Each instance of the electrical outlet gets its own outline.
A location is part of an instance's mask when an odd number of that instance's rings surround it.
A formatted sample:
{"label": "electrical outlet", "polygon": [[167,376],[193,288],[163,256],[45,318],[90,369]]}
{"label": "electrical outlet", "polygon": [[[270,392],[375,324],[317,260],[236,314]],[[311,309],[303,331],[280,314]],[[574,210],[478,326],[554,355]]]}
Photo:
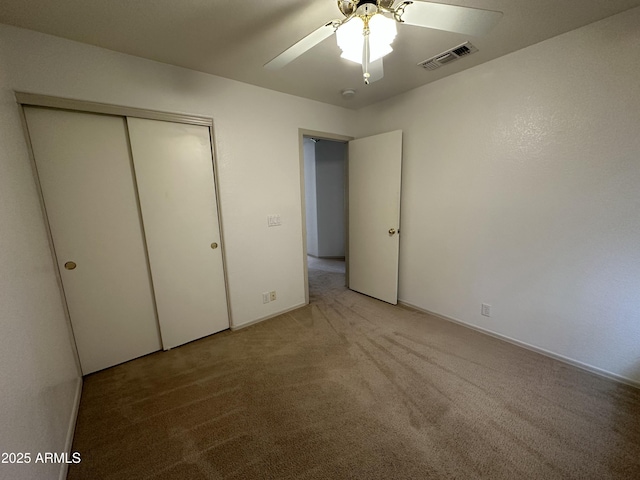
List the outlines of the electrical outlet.
{"label": "electrical outlet", "polygon": [[263,300],[263,304],[269,303],[270,301],[270,294],[269,292],[265,292],[262,294]]}
{"label": "electrical outlet", "polygon": [[276,299],[276,292],[275,290],[270,292],[270,301],[275,301]]}
{"label": "electrical outlet", "polygon": [[481,309],[481,313],[483,316],[490,317],[491,315],[491,305],[483,303]]}
{"label": "electrical outlet", "polygon": [[280,214],[275,214],[277,215],[269,215],[267,216],[268,226],[270,227],[279,226],[283,223],[282,222]]}

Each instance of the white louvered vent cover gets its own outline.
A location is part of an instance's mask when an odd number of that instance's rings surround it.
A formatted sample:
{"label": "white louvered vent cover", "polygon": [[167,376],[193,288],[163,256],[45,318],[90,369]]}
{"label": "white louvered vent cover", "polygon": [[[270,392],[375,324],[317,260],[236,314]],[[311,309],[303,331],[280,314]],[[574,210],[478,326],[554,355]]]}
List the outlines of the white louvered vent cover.
{"label": "white louvered vent cover", "polygon": [[479,50],[469,42],[466,42],[456,47],[441,53],[431,58],[421,62],[417,65],[429,70],[434,70],[442,66],[457,60],[461,57],[477,52]]}

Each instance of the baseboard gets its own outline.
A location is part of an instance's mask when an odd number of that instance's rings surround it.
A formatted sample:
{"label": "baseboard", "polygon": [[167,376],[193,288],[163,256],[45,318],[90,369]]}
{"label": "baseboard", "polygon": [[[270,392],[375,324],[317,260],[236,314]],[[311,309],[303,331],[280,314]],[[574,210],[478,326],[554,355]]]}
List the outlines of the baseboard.
{"label": "baseboard", "polygon": [[234,325],[229,328],[233,331],[236,331],[250,326],[264,321],[290,312],[298,309],[307,305],[307,303],[302,303],[294,306],[285,310],[263,317],[254,320],[238,325]]}
{"label": "baseboard", "polygon": [[400,305],[449,321],[470,329],[475,330],[526,349],[546,356],[589,372],[636,388],[640,388],[640,382],[579,361],[545,349],[487,329],[467,323],[463,321],[425,309],[404,301],[398,300]]}
{"label": "baseboard", "polygon": [[[69,457],[71,457],[72,452],[71,452],[73,441],[76,423],[78,415],[83,381],[81,376],[77,380],[76,391],[72,411],[70,416],[64,451],[68,453]],[[67,478],[68,470],[68,463],[62,463],[60,471],[59,480],[64,480]]]}

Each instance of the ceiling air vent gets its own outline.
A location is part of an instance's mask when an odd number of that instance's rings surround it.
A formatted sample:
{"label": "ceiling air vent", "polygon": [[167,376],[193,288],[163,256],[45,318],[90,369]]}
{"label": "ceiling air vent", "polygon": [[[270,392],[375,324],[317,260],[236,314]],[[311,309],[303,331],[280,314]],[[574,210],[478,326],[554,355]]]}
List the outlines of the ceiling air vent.
{"label": "ceiling air vent", "polygon": [[419,63],[418,65],[428,70],[434,70],[442,66],[457,60],[463,56],[469,55],[478,51],[478,49],[469,42],[465,42],[465,43],[449,50],[441,53],[431,58]]}

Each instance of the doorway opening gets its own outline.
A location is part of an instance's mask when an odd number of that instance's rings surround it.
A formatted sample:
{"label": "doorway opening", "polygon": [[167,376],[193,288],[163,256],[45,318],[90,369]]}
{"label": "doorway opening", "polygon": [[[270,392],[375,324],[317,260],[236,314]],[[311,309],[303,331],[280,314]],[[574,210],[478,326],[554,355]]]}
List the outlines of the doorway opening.
{"label": "doorway opening", "polygon": [[302,132],[302,164],[303,186],[305,245],[305,275],[307,302],[309,301],[309,289],[324,288],[335,286],[345,286],[347,282],[346,260],[348,247],[347,240],[347,158],[348,146],[346,137],[329,138],[325,135],[317,135]]}
{"label": "doorway opening", "polygon": [[[344,243],[345,269],[345,281],[347,288],[394,305],[398,303],[399,254],[400,246],[400,213],[402,158],[402,130],[397,130],[358,139],[328,134],[318,134],[312,131],[299,130],[299,140],[301,187],[304,279],[305,285],[305,301],[309,304],[309,285],[307,259],[307,235],[306,204],[314,202],[312,195],[307,203],[305,190],[317,187],[318,179],[305,178],[305,136],[322,141],[327,140],[348,143],[348,157],[345,162],[345,186],[343,192],[345,202],[344,230],[346,239]],[[309,140],[313,144],[313,151],[315,156],[317,141]],[[319,257],[332,256],[319,251]],[[312,150],[312,144],[307,143],[307,152]],[[313,225],[308,233],[314,236]]]}

